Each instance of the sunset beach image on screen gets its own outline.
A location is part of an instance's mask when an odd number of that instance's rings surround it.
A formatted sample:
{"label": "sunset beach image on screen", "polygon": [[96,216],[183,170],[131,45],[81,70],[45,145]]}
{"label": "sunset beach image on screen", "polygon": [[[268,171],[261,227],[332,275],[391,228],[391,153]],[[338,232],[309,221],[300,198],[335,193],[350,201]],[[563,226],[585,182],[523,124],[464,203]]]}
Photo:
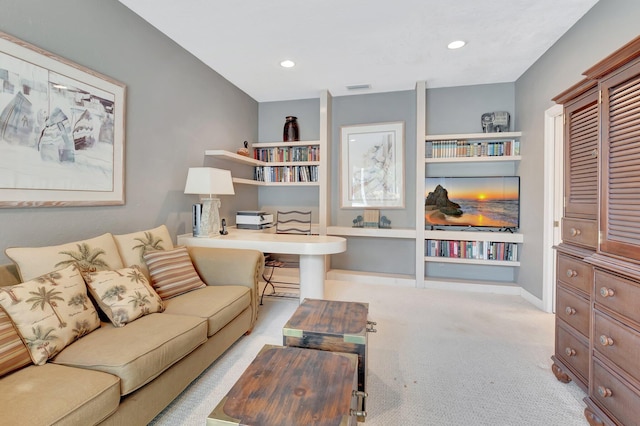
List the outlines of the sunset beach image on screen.
{"label": "sunset beach image on screen", "polygon": [[425,227],[438,226],[486,227],[501,228],[519,228],[519,218],[520,178],[516,176],[492,176],[490,177],[429,177],[425,179]]}

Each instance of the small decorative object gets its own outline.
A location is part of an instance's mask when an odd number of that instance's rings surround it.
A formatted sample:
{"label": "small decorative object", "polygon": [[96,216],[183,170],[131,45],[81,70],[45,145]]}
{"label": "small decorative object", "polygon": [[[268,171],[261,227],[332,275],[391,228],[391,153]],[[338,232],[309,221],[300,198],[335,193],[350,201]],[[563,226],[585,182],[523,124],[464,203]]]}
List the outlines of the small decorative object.
{"label": "small decorative object", "polygon": [[510,116],[508,112],[502,111],[498,111],[496,112],[484,113],[481,117],[481,121],[483,133],[504,132],[508,132],[510,127]]}
{"label": "small decorative object", "polygon": [[366,209],[368,210],[364,210],[364,227],[367,228],[379,228],[380,214],[379,210]]}
{"label": "small decorative object", "polygon": [[297,122],[297,117],[293,116],[287,116],[286,121],[284,126],[283,137],[283,141],[286,142],[295,141],[299,141],[299,130]]}
{"label": "small decorative object", "polygon": [[249,157],[248,142],[246,141],[244,141],[244,147],[237,150],[237,154],[240,155],[244,156]]}
{"label": "small decorative object", "polygon": [[364,226],[363,216],[359,215],[353,220],[353,226],[351,227],[358,228],[363,228]]}
{"label": "small decorative object", "polygon": [[380,218],[379,227],[385,229],[390,229],[391,227],[391,222],[386,216],[383,216]]}

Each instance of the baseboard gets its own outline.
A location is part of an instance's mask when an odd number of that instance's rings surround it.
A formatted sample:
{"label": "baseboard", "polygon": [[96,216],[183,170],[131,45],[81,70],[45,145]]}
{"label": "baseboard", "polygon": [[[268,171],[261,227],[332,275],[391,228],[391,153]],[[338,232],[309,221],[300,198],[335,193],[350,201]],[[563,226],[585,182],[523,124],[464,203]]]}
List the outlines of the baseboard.
{"label": "baseboard", "polygon": [[520,291],[520,296],[525,300],[530,303],[537,308],[543,311],[550,313],[553,313],[546,310],[545,310],[543,301],[530,293],[523,288],[520,287],[521,293]]}
{"label": "baseboard", "polygon": [[425,279],[424,284],[425,288],[450,290],[470,292],[490,293],[494,294],[515,295],[521,295],[521,288],[517,286],[486,283],[465,282],[452,280],[431,280]]}
{"label": "baseboard", "polygon": [[368,272],[333,269],[327,272],[327,279],[332,280],[336,280],[354,282],[366,284],[386,285],[408,287],[416,287],[416,280],[412,277],[408,275],[396,274],[372,273]]}

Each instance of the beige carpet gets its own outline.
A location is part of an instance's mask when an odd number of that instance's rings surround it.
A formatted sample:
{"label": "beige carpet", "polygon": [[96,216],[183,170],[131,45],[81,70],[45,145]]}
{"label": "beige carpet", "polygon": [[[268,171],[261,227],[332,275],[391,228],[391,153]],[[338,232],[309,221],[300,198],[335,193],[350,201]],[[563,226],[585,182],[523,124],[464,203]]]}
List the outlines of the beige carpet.
{"label": "beige carpet", "polygon": [[[582,392],[574,383],[562,384],[556,380],[550,369],[553,344],[554,317],[539,310],[516,296],[393,287],[331,281],[327,285],[326,298],[369,302],[371,320],[377,321],[378,332],[369,336],[367,426],[424,425],[543,425],[584,426]],[[298,302],[288,299],[265,298],[257,325],[252,334],[241,339],[221,358],[210,367],[165,410],[151,423],[155,425],[204,425],[208,415],[241,374],[264,344],[281,344],[281,328],[296,308]]]}

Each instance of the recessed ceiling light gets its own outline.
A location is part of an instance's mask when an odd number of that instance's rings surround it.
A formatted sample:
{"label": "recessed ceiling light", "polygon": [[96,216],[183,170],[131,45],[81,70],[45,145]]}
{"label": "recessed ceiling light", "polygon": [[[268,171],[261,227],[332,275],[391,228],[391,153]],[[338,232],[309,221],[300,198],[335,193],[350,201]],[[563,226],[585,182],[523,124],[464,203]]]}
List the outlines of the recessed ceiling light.
{"label": "recessed ceiling light", "polygon": [[280,64],[282,67],[287,68],[291,68],[295,66],[295,62],[294,62],[290,60],[283,60]]}
{"label": "recessed ceiling light", "polygon": [[466,42],[461,40],[457,40],[450,43],[449,43],[447,47],[452,50],[454,49],[458,49],[464,46],[465,46]]}

